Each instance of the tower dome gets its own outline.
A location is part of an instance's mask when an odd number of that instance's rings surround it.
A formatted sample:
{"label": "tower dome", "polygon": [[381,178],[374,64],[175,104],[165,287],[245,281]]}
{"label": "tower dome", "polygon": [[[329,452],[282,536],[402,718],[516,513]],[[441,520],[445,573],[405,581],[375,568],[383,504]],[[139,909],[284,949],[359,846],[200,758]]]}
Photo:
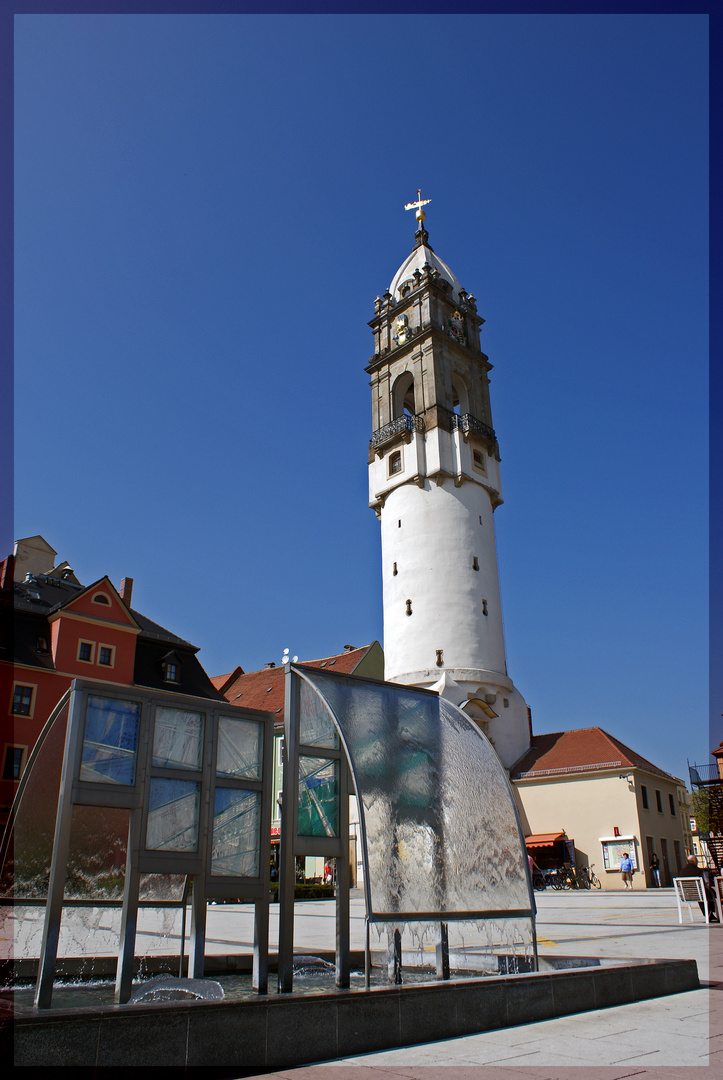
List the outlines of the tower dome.
{"label": "tower dome", "polygon": [[461,288],[459,281],[446,263],[437,256],[431,247],[423,241],[417,245],[395,274],[389,287],[393,302],[399,302],[402,296],[402,289],[406,284],[411,288],[415,287],[414,271],[421,272],[427,264],[444,280],[452,286],[452,296],[455,302],[459,301]]}

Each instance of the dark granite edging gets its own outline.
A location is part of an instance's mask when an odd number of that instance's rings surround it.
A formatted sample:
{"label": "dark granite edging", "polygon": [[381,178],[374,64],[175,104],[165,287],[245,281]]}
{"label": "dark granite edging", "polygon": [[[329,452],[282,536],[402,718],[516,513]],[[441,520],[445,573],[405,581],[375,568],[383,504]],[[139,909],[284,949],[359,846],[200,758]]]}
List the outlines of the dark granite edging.
{"label": "dark granite edging", "polygon": [[151,1056],[155,1066],[181,1070],[187,1067],[228,1068],[286,1068],[402,1046],[430,1042],[592,1010],[699,988],[698,970],[693,960],[655,960],[546,972],[394,987],[293,995],[274,995],[243,1001],[177,1003],[39,1012],[24,1011],[16,1016],[14,1031],[14,1060],[15,1066],[144,1067]]}

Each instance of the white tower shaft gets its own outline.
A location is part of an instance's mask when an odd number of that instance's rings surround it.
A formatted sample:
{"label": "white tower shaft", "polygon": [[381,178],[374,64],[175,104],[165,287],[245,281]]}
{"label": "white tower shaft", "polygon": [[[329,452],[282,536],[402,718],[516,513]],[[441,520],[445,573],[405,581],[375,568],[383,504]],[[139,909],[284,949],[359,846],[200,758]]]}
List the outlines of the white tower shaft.
{"label": "white tower shaft", "polygon": [[491,366],[479,346],[480,319],[475,302],[429,246],[426,230],[420,225],[415,249],[397,273],[384,297],[377,297],[374,320],[375,352],[367,369],[372,381],[373,429],[369,458],[370,503],[381,519],[385,658],[386,679],[407,684],[434,687],[468,712],[489,735],[503,763],[509,768],[529,747],[529,710],[507,675],[493,514],[501,499],[498,447],[491,421],[488,373]]}

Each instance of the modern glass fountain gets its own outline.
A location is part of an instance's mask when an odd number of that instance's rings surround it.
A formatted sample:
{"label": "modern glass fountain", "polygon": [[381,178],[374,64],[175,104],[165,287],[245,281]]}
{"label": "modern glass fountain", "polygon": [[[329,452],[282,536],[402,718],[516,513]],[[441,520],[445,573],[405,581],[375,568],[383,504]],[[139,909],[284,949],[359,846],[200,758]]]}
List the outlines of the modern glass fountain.
{"label": "modern glass fountain", "polygon": [[[76,680],[49,720],[24,775],[3,843],[1,894],[5,910],[14,904],[15,950],[37,959],[36,1006],[50,1008],[63,923],[96,934],[101,926],[117,943],[115,1002],[132,1001],[138,924],[172,904],[183,911],[179,976],[184,969],[186,905],[191,907],[187,975],[197,987],[204,976],[207,903],[234,898],[254,905],[253,987],[262,995],[268,991],[269,887],[273,714],[235,708],[225,702]],[[371,962],[371,934],[387,940],[389,980],[401,982],[402,942],[410,937],[435,944],[436,977],[449,978],[448,938],[468,923],[480,927],[507,952],[525,952],[531,969],[537,966],[533,900],[521,828],[508,778],[488,740],[468,716],[433,692],[287,664],[279,906],[278,991],[293,990],[295,865],[297,856],[316,855],[337,859],[335,985],[350,986],[349,798],[356,796],[364,877],[367,987]]]}

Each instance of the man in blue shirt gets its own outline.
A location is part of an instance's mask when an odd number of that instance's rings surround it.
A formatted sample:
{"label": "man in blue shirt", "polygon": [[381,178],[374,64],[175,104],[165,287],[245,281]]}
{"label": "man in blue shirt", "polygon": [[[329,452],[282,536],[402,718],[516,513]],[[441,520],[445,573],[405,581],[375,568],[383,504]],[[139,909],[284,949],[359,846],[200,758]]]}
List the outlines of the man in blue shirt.
{"label": "man in blue shirt", "polygon": [[626,889],[628,888],[633,889],[632,879],[633,869],[633,863],[628,853],[623,853],[623,854],[620,866],[621,875]]}

